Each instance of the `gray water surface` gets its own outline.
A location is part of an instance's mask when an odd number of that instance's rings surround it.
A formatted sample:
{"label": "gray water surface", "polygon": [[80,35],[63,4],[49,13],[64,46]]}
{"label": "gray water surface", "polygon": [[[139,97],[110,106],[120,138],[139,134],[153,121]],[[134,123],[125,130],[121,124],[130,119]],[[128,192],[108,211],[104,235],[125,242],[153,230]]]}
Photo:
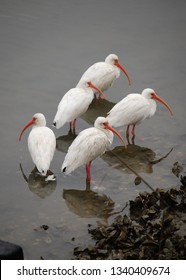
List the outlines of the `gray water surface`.
{"label": "gray water surface", "polygon": [[[0,11],[0,65],[0,87],[1,163],[0,173],[1,177],[0,216],[0,239],[16,243],[23,247],[25,259],[72,259],[73,247],[84,246],[93,242],[88,233],[88,227],[112,221],[113,216],[108,217],[110,213],[121,210],[129,200],[133,199],[141,192],[150,190],[143,182],[138,185],[134,184],[135,176],[117,164],[109,154],[95,160],[92,165],[92,178],[91,193],[86,193],[85,168],[81,167],[68,176],[64,176],[60,171],[67,149],[73,138],[68,132],[68,124],[58,131],[51,126],[60,98],[71,88],[75,86],[85,70],[96,61],[102,61],[110,53],[116,53],[132,79],[132,86],[128,85],[126,77],[122,74],[109,90],[105,93],[111,103],[96,106],[92,104],[89,110],[82,118],[77,120],[77,133],[91,125],[98,114],[107,112],[107,108],[120,100],[129,93],[140,92],[147,87],[153,88],[171,107],[174,113],[172,118],[164,106],[158,103],[156,115],[136,128],[135,145],[129,147],[132,156],[124,157],[153,188],[168,188],[179,185],[179,180],[172,173],[171,169],[175,161],[185,164],[186,137],[185,122],[185,109],[186,93],[185,89],[186,65],[185,60],[186,38],[185,34],[186,24],[186,5],[185,1],[119,0],[115,1],[55,0],[23,0],[1,0]],[[51,167],[57,178],[56,182],[47,185],[35,176],[33,171],[34,167],[27,148],[28,131],[24,134],[19,144],[18,137],[23,127],[36,112],[42,112],[46,117],[48,126],[53,129],[58,140],[56,152]],[[172,152],[163,160],[155,164],[150,162],[166,155],[173,148]],[[112,145],[112,149],[122,145],[116,137]],[[125,138],[125,128],[121,128],[120,132]],[[48,231],[43,229],[42,225],[49,225]]]}

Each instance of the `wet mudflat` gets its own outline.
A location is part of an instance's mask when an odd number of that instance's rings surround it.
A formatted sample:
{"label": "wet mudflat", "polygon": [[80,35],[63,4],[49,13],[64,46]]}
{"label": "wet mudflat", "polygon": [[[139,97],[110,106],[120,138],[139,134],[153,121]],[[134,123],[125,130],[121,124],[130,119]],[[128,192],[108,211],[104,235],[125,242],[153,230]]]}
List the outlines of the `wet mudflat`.
{"label": "wet mudflat", "polygon": [[[102,1],[98,3],[87,1],[50,1],[46,0],[34,1],[15,1],[8,0],[2,2],[0,13],[0,29],[1,35],[0,56],[1,60],[0,77],[1,142],[0,194],[0,239],[22,245],[25,259],[70,259],[74,257],[74,248],[82,247],[82,251],[89,245],[95,245],[95,241],[87,229],[95,229],[97,225],[111,226],[119,212],[130,202],[146,192],[151,193],[150,189],[140,178],[114,157],[113,152],[118,155],[147,182],[154,190],[159,189],[162,194],[172,188],[178,190],[171,194],[177,199],[180,191],[180,179],[172,173],[172,168],[177,164],[185,166],[186,135],[185,130],[185,75],[186,71],[184,59],[185,55],[185,29],[186,23],[185,12],[186,6],[184,2],[178,5],[172,1],[134,1],[128,0],[117,1],[117,5],[111,1]],[[104,115],[119,101],[129,93],[140,92],[147,87],[153,88],[171,107],[174,114],[172,119],[166,110],[158,103],[156,115],[136,128],[136,137],[134,142],[130,139],[128,149],[124,152],[119,141],[115,137],[111,150],[93,162],[91,190],[87,192],[84,166],[78,169],[69,176],[62,176],[60,169],[68,148],[75,136],[70,133],[68,124],[58,131],[51,126],[59,102],[64,94],[77,83],[83,72],[96,61],[102,61],[110,53],[116,53],[131,76],[132,83],[130,87],[123,74],[106,93],[108,101],[98,101],[94,99],[88,110],[77,122],[76,134],[92,125],[97,116]],[[37,112],[45,114],[48,126],[53,129],[57,140],[57,146],[51,168],[56,177],[56,181],[46,182],[36,173],[27,148],[27,134],[18,142],[19,135],[24,124]],[[119,227],[128,219],[129,229],[132,230],[129,206],[120,215],[128,218],[118,221]],[[144,221],[148,225],[154,221],[153,217]],[[125,128],[119,128],[120,132],[125,139]],[[155,251],[158,246],[151,244]],[[143,197],[144,208],[147,202]],[[181,202],[177,201],[175,210]],[[183,256],[180,251],[178,257]],[[173,205],[170,211],[174,211]],[[159,209],[159,213],[165,210]],[[104,257],[114,256],[110,254]]]}

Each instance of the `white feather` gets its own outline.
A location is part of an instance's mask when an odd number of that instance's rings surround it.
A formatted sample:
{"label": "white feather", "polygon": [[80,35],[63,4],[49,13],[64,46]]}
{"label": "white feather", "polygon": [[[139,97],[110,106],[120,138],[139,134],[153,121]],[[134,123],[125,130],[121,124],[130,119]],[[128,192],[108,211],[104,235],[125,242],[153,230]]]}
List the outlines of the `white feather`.
{"label": "white feather", "polygon": [[36,166],[38,170],[41,174],[46,175],[47,171],[49,170],[50,164],[53,158],[54,153],[56,148],[56,139],[54,134],[52,130],[47,127],[33,127],[33,128],[30,133],[28,139],[28,148],[33,161]]}
{"label": "white feather", "polygon": [[155,101],[140,94],[136,93],[133,93],[128,95],[114,106],[108,113],[107,119],[112,126],[117,127],[127,125],[131,125],[138,124],[145,119],[150,117],[153,116],[156,110],[156,103]]}
{"label": "white feather", "polygon": [[88,108],[94,97],[93,91],[92,89],[74,88],[68,91],[63,97],[58,106],[58,109],[53,122],[55,125],[57,129],[61,128],[65,123],[70,122],[79,117],[86,112]]}
{"label": "white feather", "polygon": [[[85,165],[96,158],[104,153],[108,147],[112,144],[113,140],[113,134],[112,132],[105,129],[94,127],[83,130],[78,136],[77,136],[69,148],[61,169],[61,170],[67,174],[71,173],[74,170],[82,165]],[[105,120],[107,119],[103,118],[101,118]]]}
{"label": "white feather", "polygon": [[[82,80],[82,79],[86,78],[90,79],[92,83],[96,85],[97,87],[103,91],[107,90],[113,83],[115,79],[119,78],[120,74],[120,69],[116,66],[114,64],[114,60],[119,58],[114,54],[109,54],[111,55],[107,56],[104,62],[97,62],[88,68],[84,73],[80,79],[76,87],[78,87]],[[96,90],[93,91],[96,92]]]}

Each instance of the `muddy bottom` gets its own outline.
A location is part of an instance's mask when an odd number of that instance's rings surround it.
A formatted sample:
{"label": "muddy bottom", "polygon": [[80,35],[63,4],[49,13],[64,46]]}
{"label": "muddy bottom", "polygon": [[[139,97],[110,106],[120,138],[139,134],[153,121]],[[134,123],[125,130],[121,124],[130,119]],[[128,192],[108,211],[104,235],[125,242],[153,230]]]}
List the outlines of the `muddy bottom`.
{"label": "muddy bottom", "polygon": [[77,247],[74,250],[74,259],[89,259],[93,260],[120,259],[145,259],[149,260],[156,259],[178,259],[176,260],[186,259],[186,178],[182,165],[175,163],[171,171],[180,179],[181,184],[179,188],[172,188],[167,191],[161,189],[157,189],[151,193],[145,192],[141,193],[133,200],[128,202],[129,210],[129,215],[117,215],[114,221],[109,225],[101,225],[93,229],[88,230],[89,233],[95,241],[95,245],[91,245],[85,248]]}

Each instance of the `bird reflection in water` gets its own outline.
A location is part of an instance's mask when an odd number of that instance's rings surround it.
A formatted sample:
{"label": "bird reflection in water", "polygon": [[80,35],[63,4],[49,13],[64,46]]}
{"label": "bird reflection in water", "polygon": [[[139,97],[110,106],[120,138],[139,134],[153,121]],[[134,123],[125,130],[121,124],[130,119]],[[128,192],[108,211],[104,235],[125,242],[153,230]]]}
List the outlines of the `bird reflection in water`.
{"label": "bird reflection in water", "polygon": [[106,117],[108,112],[110,111],[115,104],[115,103],[108,101],[110,100],[102,99],[98,99],[97,100],[96,95],[93,100],[89,106],[88,110],[80,117],[85,121],[90,124],[94,124],[94,120],[95,121],[97,117],[101,116]]}
{"label": "bird reflection in water", "polygon": [[48,176],[52,176],[49,178],[54,178],[51,180],[47,180],[46,176],[42,176],[38,171],[36,167],[32,170],[28,177],[26,176],[24,172],[21,163],[20,165],[20,169],[23,176],[23,177],[28,184],[29,190],[36,195],[42,199],[47,197],[51,195],[55,190],[57,185],[57,181],[55,175],[51,172],[52,173]]}
{"label": "bird reflection in water", "polygon": [[112,200],[112,199],[107,196],[103,194],[102,195],[92,191],[81,190],[71,189],[64,189],[63,192],[63,197],[70,211],[74,213],[83,218],[89,218],[98,217],[102,219],[104,219],[109,216],[113,210],[115,204]]}
{"label": "bird reflection in water", "polygon": [[56,148],[59,152],[60,151],[64,153],[67,153],[69,147],[76,137],[77,135],[74,131],[70,129],[67,135],[59,136],[56,140]]}
{"label": "bird reflection in water", "polygon": [[[156,155],[155,152],[148,148],[139,146],[134,144],[128,144],[127,149],[123,149],[123,146],[118,146],[116,147],[112,150],[107,151],[100,157],[107,163],[114,168],[118,169],[126,173],[132,173],[132,169],[133,170],[138,173],[152,173],[153,171],[153,165],[158,163],[167,157],[171,153],[173,149],[172,149],[164,156],[158,159],[155,159]],[[135,182],[136,185],[141,183],[140,177],[136,177]],[[119,158],[121,160],[118,160],[118,156]],[[130,167],[131,169],[127,168]]]}
{"label": "bird reflection in water", "polygon": [[90,185],[89,183],[88,185],[86,181],[86,189],[84,190],[72,189],[64,189],[63,192],[63,197],[70,211],[82,218],[95,218],[95,217],[99,218],[103,221],[101,222],[107,223],[109,217],[120,213],[123,212],[128,205],[127,205],[120,210],[116,212],[114,211],[115,203],[110,197],[104,194],[98,194],[97,192],[93,191],[90,190]]}

